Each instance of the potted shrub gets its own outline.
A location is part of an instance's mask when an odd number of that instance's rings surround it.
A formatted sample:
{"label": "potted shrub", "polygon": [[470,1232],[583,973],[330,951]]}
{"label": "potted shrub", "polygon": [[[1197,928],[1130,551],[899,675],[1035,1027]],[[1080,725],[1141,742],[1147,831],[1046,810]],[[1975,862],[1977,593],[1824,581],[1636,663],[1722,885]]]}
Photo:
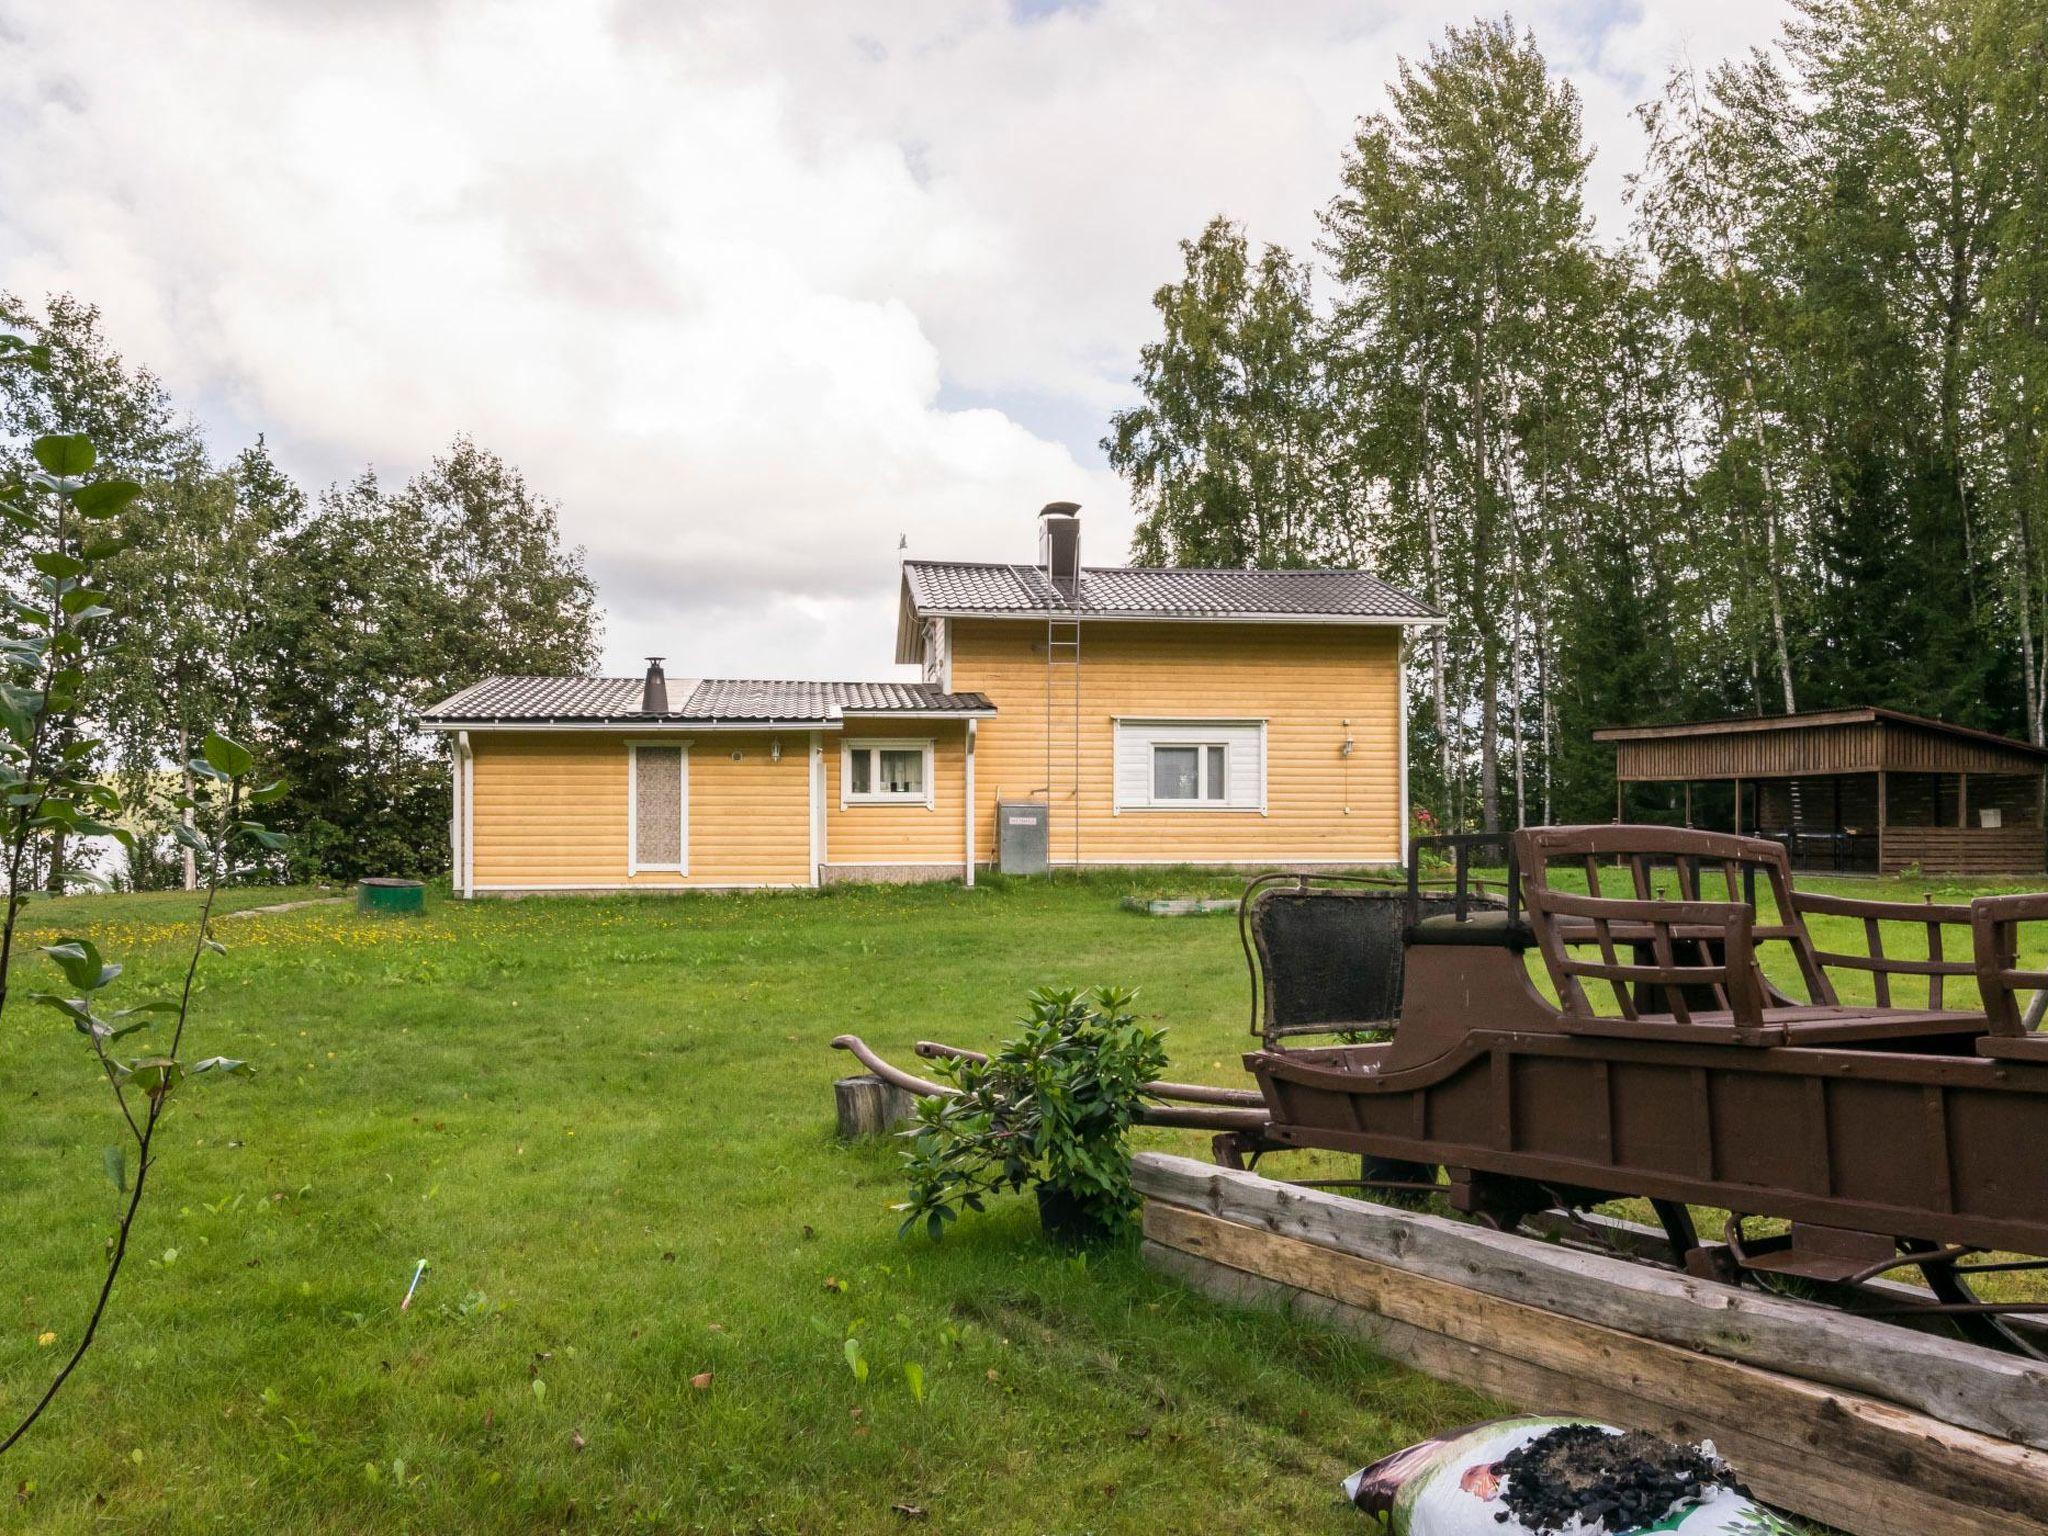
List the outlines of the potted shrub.
{"label": "potted shrub", "polygon": [[1127,1134],[1147,1096],[1144,1087],[1166,1067],[1163,1031],[1142,1028],[1131,1011],[1134,992],[1102,987],[1091,992],[1045,989],[1032,994],[1020,1034],[987,1060],[963,1059],[946,1065],[957,1094],[921,1100],[907,1158],[910,1184],[903,1232],[923,1224],[935,1240],[965,1210],[980,1211],[990,1193],[1034,1187],[1044,1230],[1059,1243],[1076,1246],[1105,1239],[1120,1231],[1139,1202],[1130,1183]]}

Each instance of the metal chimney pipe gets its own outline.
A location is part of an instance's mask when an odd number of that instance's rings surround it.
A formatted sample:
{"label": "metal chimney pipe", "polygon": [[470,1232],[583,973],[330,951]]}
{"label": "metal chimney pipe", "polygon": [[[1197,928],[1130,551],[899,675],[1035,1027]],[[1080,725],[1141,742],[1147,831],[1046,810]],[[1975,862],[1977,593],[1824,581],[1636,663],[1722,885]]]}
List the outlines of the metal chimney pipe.
{"label": "metal chimney pipe", "polygon": [[1080,558],[1078,504],[1070,502],[1053,502],[1046,505],[1039,513],[1040,543],[1040,563],[1048,580],[1070,605],[1077,603],[1080,574]]}
{"label": "metal chimney pipe", "polygon": [[669,710],[665,676],[661,657],[649,657],[641,704],[641,712],[648,714],[666,714]]}

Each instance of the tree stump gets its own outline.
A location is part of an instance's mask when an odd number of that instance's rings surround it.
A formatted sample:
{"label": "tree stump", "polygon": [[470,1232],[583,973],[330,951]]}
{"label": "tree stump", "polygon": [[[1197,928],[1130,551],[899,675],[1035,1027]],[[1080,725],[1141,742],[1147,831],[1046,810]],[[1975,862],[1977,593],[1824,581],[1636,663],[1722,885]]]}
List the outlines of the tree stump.
{"label": "tree stump", "polygon": [[837,1111],[838,1135],[845,1140],[856,1140],[885,1135],[915,1116],[915,1095],[872,1074],[861,1074],[836,1080],[834,1086]]}

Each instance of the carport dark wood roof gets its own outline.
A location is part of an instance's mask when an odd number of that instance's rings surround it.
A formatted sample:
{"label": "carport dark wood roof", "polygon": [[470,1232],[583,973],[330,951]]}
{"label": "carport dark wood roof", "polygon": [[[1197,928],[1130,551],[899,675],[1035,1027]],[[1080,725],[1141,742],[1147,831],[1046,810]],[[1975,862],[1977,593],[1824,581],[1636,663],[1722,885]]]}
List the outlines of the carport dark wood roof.
{"label": "carport dark wood roof", "polygon": [[1763,717],[1746,717],[1655,726],[1610,727],[1594,731],[1594,740],[1616,744],[1618,780],[1626,782],[1750,779],[1881,772],[2038,775],[2048,758],[2048,749],[1994,734],[1889,709],[1866,707]]}

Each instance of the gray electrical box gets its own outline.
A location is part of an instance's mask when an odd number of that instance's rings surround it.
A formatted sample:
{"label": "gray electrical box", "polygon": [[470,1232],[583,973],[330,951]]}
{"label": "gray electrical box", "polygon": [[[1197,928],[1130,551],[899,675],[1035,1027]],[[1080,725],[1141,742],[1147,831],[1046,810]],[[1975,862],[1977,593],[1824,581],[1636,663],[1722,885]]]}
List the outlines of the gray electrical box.
{"label": "gray electrical box", "polygon": [[1048,869],[1049,805],[1040,801],[998,801],[997,806],[999,870],[1007,874],[1044,874]]}

